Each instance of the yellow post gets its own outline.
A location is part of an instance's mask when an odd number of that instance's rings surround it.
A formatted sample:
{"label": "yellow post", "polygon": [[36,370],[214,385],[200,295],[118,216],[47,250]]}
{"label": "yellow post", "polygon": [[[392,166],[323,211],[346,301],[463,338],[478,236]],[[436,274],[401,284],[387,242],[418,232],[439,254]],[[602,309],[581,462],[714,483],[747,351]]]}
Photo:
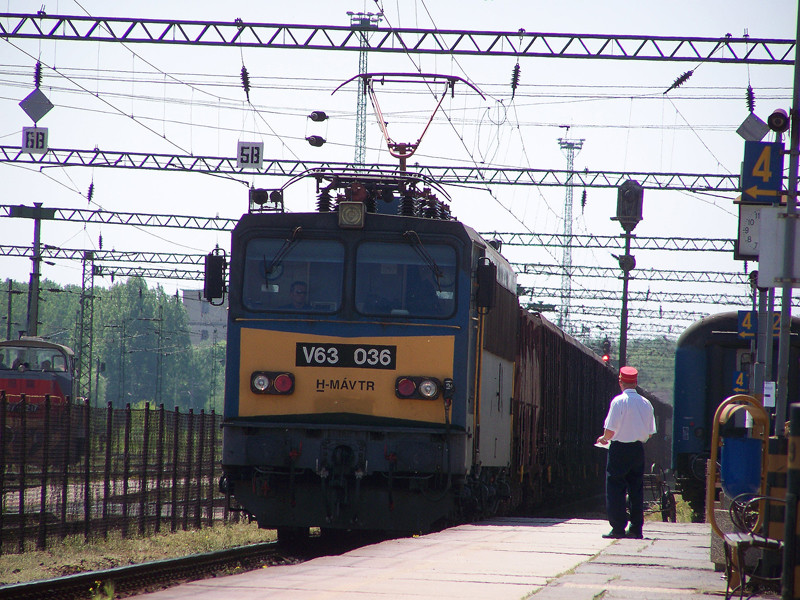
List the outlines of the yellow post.
{"label": "yellow post", "polygon": [[800,404],[792,404],[790,408],[790,429],[789,436],[786,504],[784,546],[784,551],[782,565],[782,600],[800,598],[800,577],[797,553],[798,525],[798,498],[800,498]]}
{"label": "yellow post", "polygon": [[[706,508],[707,520],[716,534],[722,538],[723,533],[716,523],[714,512],[714,499],[717,479],[718,475],[716,466],[718,458],[721,441],[719,434],[720,425],[727,423],[734,414],[740,410],[745,410],[750,413],[753,419],[753,437],[759,437],[762,441],[760,495],[764,496],[766,492],[767,464],[769,441],[769,416],[758,400],[752,396],[739,394],[729,397],[720,404],[715,414],[712,431],[710,464],[706,493]],[[763,499],[759,506],[759,520],[754,529],[760,527],[763,516]]]}

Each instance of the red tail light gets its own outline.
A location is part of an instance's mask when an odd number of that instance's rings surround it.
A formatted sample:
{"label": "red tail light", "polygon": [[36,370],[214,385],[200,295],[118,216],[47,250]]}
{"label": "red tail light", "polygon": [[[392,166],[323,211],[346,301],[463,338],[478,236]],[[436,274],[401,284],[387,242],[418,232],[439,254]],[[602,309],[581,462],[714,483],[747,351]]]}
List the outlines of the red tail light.
{"label": "red tail light", "polygon": [[417,387],[415,382],[408,378],[402,378],[397,380],[396,386],[396,390],[398,395],[402,397],[409,397],[413,395],[416,391]]}
{"label": "red tail light", "polygon": [[277,376],[274,381],[274,388],[280,393],[284,394],[292,391],[294,383],[293,378],[288,374],[284,373]]}

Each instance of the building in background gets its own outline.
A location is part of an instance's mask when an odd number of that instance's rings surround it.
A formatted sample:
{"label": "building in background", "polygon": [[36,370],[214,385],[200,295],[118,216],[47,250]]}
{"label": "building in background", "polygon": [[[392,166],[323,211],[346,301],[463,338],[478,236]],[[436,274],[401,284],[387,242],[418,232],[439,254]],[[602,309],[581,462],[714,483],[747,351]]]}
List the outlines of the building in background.
{"label": "building in background", "polygon": [[190,331],[190,340],[193,345],[207,345],[226,340],[227,302],[218,306],[213,305],[202,298],[202,290],[188,289],[182,289],[182,300],[187,312]]}

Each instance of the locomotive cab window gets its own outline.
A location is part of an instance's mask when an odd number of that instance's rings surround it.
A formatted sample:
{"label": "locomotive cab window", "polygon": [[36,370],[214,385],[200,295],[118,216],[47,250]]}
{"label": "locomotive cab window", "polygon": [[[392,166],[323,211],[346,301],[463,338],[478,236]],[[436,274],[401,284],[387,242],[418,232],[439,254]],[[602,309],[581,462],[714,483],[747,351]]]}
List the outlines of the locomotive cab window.
{"label": "locomotive cab window", "polygon": [[425,244],[366,242],[358,246],[356,260],[355,302],[357,309],[361,314],[402,317],[430,317],[443,318],[451,316],[455,307],[456,253],[452,247],[444,244]]}
{"label": "locomotive cab window", "polygon": [[68,358],[58,351],[50,348],[39,348],[27,346],[16,346],[8,345],[0,348],[0,370],[26,371],[30,370],[41,371],[67,371],[68,365]]}
{"label": "locomotive cab window", "polygon": [[330,313],[338,311],[342,301],[344,246],[337,241],[300,239],[292,242],[282,239],[262,239],[251,240],[247,245],[243,286],[243,304],[247,309],[255,311]]}

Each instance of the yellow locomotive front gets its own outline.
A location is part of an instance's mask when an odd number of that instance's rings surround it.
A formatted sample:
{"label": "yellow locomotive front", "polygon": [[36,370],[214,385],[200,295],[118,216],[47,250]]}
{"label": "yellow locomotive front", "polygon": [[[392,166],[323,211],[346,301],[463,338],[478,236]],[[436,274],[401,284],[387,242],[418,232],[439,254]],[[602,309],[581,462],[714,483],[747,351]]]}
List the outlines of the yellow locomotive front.
{"label": "yellow locomotive front", "polygon": [[442,398],[444,382],[452,381],[455,336],[451,335],[375,336],[346,337],[252,328],[245,328],[241,333],[238,391],[239,403],[238,416],[251,418],[305,416],[350,422],[378,418],[438,425],[445,424],[445,406]]}

